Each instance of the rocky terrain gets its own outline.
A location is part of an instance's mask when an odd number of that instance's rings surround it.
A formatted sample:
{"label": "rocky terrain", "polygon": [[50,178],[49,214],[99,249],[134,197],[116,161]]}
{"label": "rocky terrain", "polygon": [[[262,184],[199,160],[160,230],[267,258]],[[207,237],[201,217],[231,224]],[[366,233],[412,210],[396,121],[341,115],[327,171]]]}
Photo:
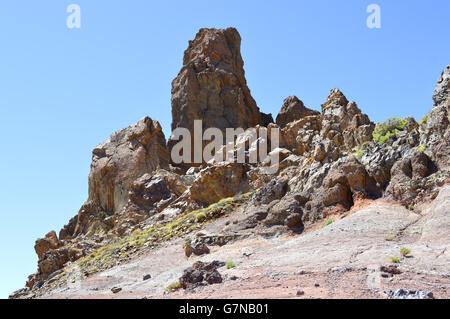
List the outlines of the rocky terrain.
{"label": "rocky terrain", "polygon": [[258,163],[217,161],[176,165],[170,155],[174,142],[170,137],[167,142],[158,121],[145,117],[133,125],[117,132],[93,150],[89,186],[89,196],[78,212],[57,234],[54,230],[36,241],[35,249],[39,259],[37,272],[29,276],[25,288],[13,293],[10,298],[358,298],[448,298],[450,285],[450,257],[448,249],[450,238],[450,65],[445,68],[437,83],[430,112],[418,122],[413,118],[391,118],[377,125],[338,89],[332,89],[318,112],[308,108],[296,96],[286,97],[274,122],[272,115],[261,112],[247,87],[240,49],[241,37],[235,28],[223,29],[201,29],[185,50],[182,68],[172,84],[172,130],[182,127],[192,131],[194,120],[203,119],[203,128],[216,127],[223,131],[227,128],[280,130],[279,146],[270,152],[279,156],[280,164],[276,174],[265,174],[263,169],[272,164],[261,157]]}

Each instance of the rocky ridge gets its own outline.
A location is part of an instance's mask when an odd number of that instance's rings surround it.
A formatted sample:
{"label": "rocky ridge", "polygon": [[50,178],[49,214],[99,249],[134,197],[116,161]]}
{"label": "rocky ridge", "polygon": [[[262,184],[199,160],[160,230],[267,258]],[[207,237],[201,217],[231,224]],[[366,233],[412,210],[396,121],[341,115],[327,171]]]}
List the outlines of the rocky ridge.
{"label": "rocky ridge", "polygon": [[[360,110],[355,102],[349,101],[339,89],[332,89],[319,112],[308,109],[297,97],[289,97],[284,101],[275,123],[270,116],[260,112],[247,86],[240,49],[240,36],[235,28],[223,29],[201,29],[185,51],[182,68],[172,84],[172,128],[185,127],[192,131],[194,119],[203,119],[204,127],[233,128],[280,129],[280,147],[274,150],[280,157],[280,168],[275,176],[261,173],[268,163],[263,160],[257,164],[244,163],[212,162],[189,168],[174,165],[170,159],[171,141],[167,143],[159,123],[147,117],[129,127],[112,134],[110,139],[93,150],[91,169],[89,176],[89,197],[78,213],[57,235],[54,230],[36,241],[35,249],[39,259],[37,272],[29,277],[25,288],[13,294],[14,298],[38,297],[64,286],[74,269],[81,269],[81,277],[86,278],[162,246],[171,240],[182,237],[195,251],[195,245],[219,247],[257,235],[266,237],[278,234],[306,234],[316,225],[333,217],[344,218],[361,202],[383,199],[398,203],[411,210],[420,210],[423,203],[433,201],[450,177],[450,66],[444,70],[433,94],[434,107],[420,123],[411,118],[393,119],[376,125]],[[214,228],[213,234],[203,234],[202,229]],[[214,281],[219,277],[214,269]]]}

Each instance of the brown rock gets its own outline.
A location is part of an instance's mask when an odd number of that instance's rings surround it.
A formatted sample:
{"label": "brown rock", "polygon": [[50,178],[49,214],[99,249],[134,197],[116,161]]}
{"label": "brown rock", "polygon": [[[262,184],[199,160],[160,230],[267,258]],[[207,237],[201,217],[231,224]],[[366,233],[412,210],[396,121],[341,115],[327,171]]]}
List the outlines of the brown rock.
{"label": "brown rock", "polygon": [[210,250],[207,246],[207,245],[200,241],[195,241],[192,243],[186,243],[183,248],[184,248],[185,253],[186,257],[190,257],[193,254],[197,256],[199,256],[205,254],[209,254]]}
{"label": "brown rock", "polygon": [[363,114],[357,106],[355,102],[349,102],[340,90],[333,88],[322,106],[322,114],[306,109],[301,102],[293,98],[287,101],[285,110],[296,109],[298,114],[302,116],[299,120],[295,120],[297,116],[288,116],[289,112],[283,112],[279,123],[290,121],[282,128],[280,146],[289,149],[297,155],[301,155],[312,158],[316,161],[324,163],[331,162],[337,160],[342,153],[347,153],[355,149],[365,142],[372,140],[372,133],[375,125],[369,119],[367,115]]}
{"label": "brown rock", "polygon": [[326,101],[322,106],[322,127],[320,135],[324,139],[328,139],[332,141],[343,150],[351,150],[365,142],[372,140],[372,133],[375,125],[370,121],[367,115],[363,114],[357,106],[355,102],[349,102],[341,91],[337,89],[333,89],[328,96]]}
{"label": "brown rock", "polygon": [[449,126],[450,122],[450,66],[447,66],[441,75],[437,82],[433,96],[434,105],[433,109],[429,112],[426,130],[426,134],[427,134],[431,144],[435,144],[440,142],[442,138]]}
{"label": "brown rock", "polygon": [[70,247],[68,248],[64,247],[57,249],[48,251],[42,258],[38,263],[38,268],[40,277],[44,279],[54,272],[62,268],[69,261],[74,261],[82,257],[83,253],[81,249],[74,248]]}
{"label": "brown rock", "polygon": [[175,200],[187,190],[186,186],[179,175],[161,169],[151,174],[145,174],[131,184],[129,195],[129,200],[126,206],[118,213],[114,217],[114,224],[115,230],[120,236],[135,225],[155,214],[160,212]]}
{"label": "brown rock", "polygon": [[271,207],[267,218],[265,218],[264,223],[269,226],[274,225],[286,225],[289,229],[296,230],[302,227],[302,216],[303,212],[301,208],[297,198],[291,195],[286,195],[277,203]]}
{"label": "brown rock", "polygon": [[42,259],[45,253],[47,253],[49,250],[56,249],[62,246],[62,244],[58,239],[56,235],[55,231],[51,231],[43,238],[36,240],[35,247],[34,247],[39,259]]}
{"label": "brown rock", "polygon": [[159,123],[146,116],[136,124],[129,127],[113,133],[108,141],[97,146],[93,151],[93,156],[89,178],[89,200],[98,205],[100,211],[111,212],[119,212],[126,204],[128,200],[128,192],[132,183],[138,178],[146,173],[150,173],[158,168],[168,168],[169,162],[169,155],[166,145],[165,138]]}
{"label": "brown rock", "polygon": [[214,284],[221,283],[223,280],[220,274],[217,270],[218,268],[222,267],[226,264],[218,261],[214,261],[210,263],[204,263],[200,261],[197,261],[190,267],[184,270],[183,274],[180,278],[180,282],[181,286],[185,289],[193,289],[200,286],[208,285]]}
{"label": "brown rock", "polygon": [[302,101],[295,96],[290,96],[284,100],[281,110],[276,119],[276,124],[282,128],[286,126],[289,123],[298,120],[307,116],[319,115],[320,113],[316,111],[311,110],[305,107]]}
{"label": "brown rock", "polygon": [[[193,41],[189,41],[189,45],[184,54],[183,66],[178,75],[172,82],[172,130],[178,127],[187,128],[192,133],[194,120],[203,120],[203,128],[215,127],[224,130],[228,128],[248,128],[264,123],[261,114],[247,86],[240,49],[241,38],[237,30],[233,28],[221,29],[212,29],[202,28],[197,34]],[[264,122],[272,122],[271,117],[264,115]],[[169,141],[169,149],[173,146],[173,141]]]}
{"label": "brown rock", "polygon": [[445,170],[450,171],[450,127],[449,127],[440,142],[433,147],[433,152],[434,154],[437,167],[441,170]]}
{"label": "brown rock", "polygon": [[201,171],[199,176],[194,182],[190,189],[191,199],[206,204],[213,204],[224,198],[232,197],[238,194],[248,192],[250,188],[246,173],[248,169],[247,165],[238,163],[224,163],[209,167]]}

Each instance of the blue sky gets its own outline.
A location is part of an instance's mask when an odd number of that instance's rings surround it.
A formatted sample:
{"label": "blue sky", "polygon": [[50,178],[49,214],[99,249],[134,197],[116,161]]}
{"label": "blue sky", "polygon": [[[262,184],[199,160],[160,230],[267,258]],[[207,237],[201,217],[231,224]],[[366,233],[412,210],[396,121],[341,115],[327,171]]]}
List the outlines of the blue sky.
{"label": "blue sky", "polygon": [[[389,117],[411,115],[419,119],[432,107],[431,95],[440,73],[450,61],[449,20],[450,4],[449,0],[417,1],[352,0],[348,1],[323,0],[307,1],[199,1],[97,0],[43,1],[3,0],[0,5],[0,138],[1,145],[0,174],[2,181],[0,185],[0,298],[23,286],[27,275],[36,271],[37,259],[33,248],[35,239],[53,229],[57,231],[74,216],[87,197],[87,180],[93,147],[107,139],[111,132],[134,123],[146,115],[159,120],[168,136],[171,122],[170,92],[171,82],[181,67],[183,52],[200,27],[236,27],[240,32],[247,80],[253,96],[262,110],[276,115],[285,97],[296,94],[309,107],[319,110],[330,89],[338,87],[377,123]],[[81,6],[81,29],[68,29],[66,25],[66,8],[71,2]],[[366,8],[373,2],[381,7],[381,29],[368,29]]]}

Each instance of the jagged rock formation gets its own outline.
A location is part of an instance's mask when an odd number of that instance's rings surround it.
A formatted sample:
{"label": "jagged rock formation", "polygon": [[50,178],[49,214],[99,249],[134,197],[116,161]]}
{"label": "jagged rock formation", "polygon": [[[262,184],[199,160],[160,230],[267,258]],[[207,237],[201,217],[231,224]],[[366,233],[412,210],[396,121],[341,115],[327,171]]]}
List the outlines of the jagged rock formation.
{"label": "jagged rock formation", "polygon": [[284,100],[282,107],[276,119],[276,124],[281,127],[283,127],[292,122],[296,120],[299,120],[307,116],[319,115],[320,113],[316,111],[311,110],[305,107],[302,101],[295,96],[290,96]]}
{"label": "jagged rock formation", "polygon": [[[16,293],[14,297],[36,296],[56,285],[63,285],[74,262],[78,267],[89,265],[88,277],[98,267],[106,269],[127,260],[144,249],[153,249],[163,242],[195,232],[194,238],[185,245],[183,255],[199,255],[211,252],[205,244],[223,246],[230,242],[257,235],[272,236],[281,232],[302,233],[330,216],[344,218],[356,203],[384,198],[410,208],[403,213],[409,221],[402,221],[398,212],[387,211],[401,227],[418,219],[411,209],[435,198],[450,179],[450,66],[442,73],[433,95],[434,107],[425,119],[418,123],[412,118],[399,119],[376,125],[337,89],[331,90],[320,112],[309,110],[296,96],[285,99],[275,125],[271,117],[260,112],[246,84],[240,50],[240,36],[235,29],[201,29],[185,52],[183,66],[172,87],[172,128],[185,127],[192,131],[195,118],[204,120],[203,128],[254,127],[258,132],[267,129],[271,147],[270,131],[280,128],[280,146],[270,153],[279,155],[279,170],[273,175],[264,174],[263,170],[272,163],[260,155],[258,163],[232,163],[215,160],[184,170],[170,165],[169,151],[159,123],[147,117],[136,124],[112,134],[110,139],[94,148],[89,183],[89,197],[78,213],[60,232],[58,238],[54,230],[36,241],[35,249],[38,256],[38,272],[30,276],[25,289]],[[181,287],[193,289],[203,282],[218,283],[223,280],[216,268],[210,273],[201,273],[203,263],[187,270],[181,280]],[[209,226],[216,232],[210,235],[198,231]],[[237,142],[245,140],[247,132],[237,137]],[[246,157],[251,145],[246,144]]]}
{"label": "jagged rock formation", "polygon": [[119,213],[115,215],[115,222],[114,229],[119,235],[132,230],[134,226],[153,215],[161,212],[166,208],[187,190],[186,184],[179,175],[165,170],[160,170],[152,174],[146,173],[132,183],[129,193],[129,200],[127,204]]}
{"label": "jagged rock formation", "polygon": [[[349,152],[363,143],[372,139],[372,133],[375,125],[370,121],[367,115],[363,114],[357,106],[355,102],[349,102],[340,90],[333,88],[322,107],[322,114],[308,110],[302,110],[302,115],[298,120],[295,116],[287,118],[295,120],[286,125],[281,131],[282,135],[281,145],[289,149],[295,154],[313,158],[318,161],[325,162],[335,161],[344,153]],[[283,119],[286,113],[287,105],[283,105],[282,111],[277,119]],[[297,109],[301,109],[301,104],[296,103]],[[289,98],[285,103],[291,103]]]}
{"label": "jagged rock formation", "polygon": [[150,173],[158,168],[168,168],[170,157],[166,147],[166,141],[160,125],[158,122],[146,117],[134,125],[119,131],[112,134],[109,140],[97,146],[93,151],[93,156],[89,178],[89,199],[102,210],[106,212],[118,212],[126,205],[128,198],[128,192],[132,183],[138,178],[146,173]]}
{"label": "jagged rock formation", "polygon": [[[194,120],[203,120],[203,128],[215,127],[224,130],[228,128],[241,128],[245,129],[269,122],[273,122],[271,116],[260,113],[255,101],[251,95],[245,78],[244,65],[240,51],[241,38],[237,30],[233,28],[221,29],[204,29],[199,30],[194,40],[189,41],[189,45],[184,54],[183,65],[178,75],[172,82],[172,130],[181,127],[193,131]],[[169,140],[169,148],[173,144]]]}
{"label": "jagged rock formation", "polygon": [[450,66],[447,66],[445,70],[442,72],[441,76],[438,81],[433,95],[434,107],[430,112],[428,116],[428,120],[427,127],[432,138],[431,142],[439,141],[442,136],[446,131],[450,122],[450,102],[449,98],[450,86]]}
{"label": "jagged rock formation", "polygon": [[[144,178],[159,168],[169,168],[169,155],[164,135],[159,123],[146,116],[135,124],[112,134],[109,140],[97,146],[93,151],[91,169],[89,176],[89,198],[79,211],[60,232],[58,240],[55,232],[51,232],[43,239],[37,239],[35,248],[39,258],[37,274],[31,276],[27,284],[29,288],[48,277],[51,273],[62,268],[66,262],[76,260],[97,248],[95,241],[103,241],[106,234],[114,228],[117,233],[124,233],[124,225],[132,226],[152,214],[148,211],[141,215],[136,212],[136,198],[137,186],[135,181],[140,178]],[[93,238],[100,235],[93,242],[88,240],[83,243],[84,238]],[[126,205],[129,206],[125,213],[119,214]],[[167,199],[168,194],[163,194],[159,200]],[[178,188],[175,192],[179,196],[182,191]],[[130,194],[133,199],[129,204]]]}

